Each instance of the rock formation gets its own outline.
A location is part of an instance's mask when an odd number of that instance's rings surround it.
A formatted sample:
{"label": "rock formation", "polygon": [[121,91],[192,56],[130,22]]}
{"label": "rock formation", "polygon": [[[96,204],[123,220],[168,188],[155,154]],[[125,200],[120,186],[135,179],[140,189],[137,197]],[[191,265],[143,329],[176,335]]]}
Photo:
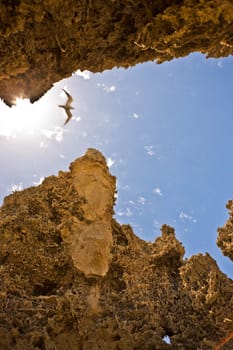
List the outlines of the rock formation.
{"label": "rock formation", "polygon": [[[207,254],[200,254],[184,260],[184,246],[176,239],[174,229],[166,225],[162,226],[162,235],[156,239],[154,243],[148,243],[138,238],[133,232],[130,226],[118,224],[112,217],[115,191],[115,178],[110,174],[102,153],[90,148],[85,155],[71,164],[69,172],[59,172],[58,176],[51,176],[45,179],[41,185],[16,192],[5,198],[0,213],[0,350],[7,350],[133,350],[161,350],[165,349],[182,350],[212,349],[232,332],[233,320],[233,281],[221,272],[213,258]],[[220,233],[221,242],[227,242],[227,232],[231,236],[231,226],[227,224],[225,231]],[[231,244],[225,245],[227,253],[232,256],[232,238]],[[230,341],[224,346],[224,350],[231,350],[233,345]]]}
{"label": "rock formation", "polygon": [[219,234],[218,237],[217,243],[218,245],[221,249],[224,255],[228,256],[233,262],[233,202],[231,199],[226,206],[229,211],[230,217],[229,219],[223,228],[219,228],[218,231]]}
{"label": "rock formation", "polygon": [[98,72],[115,67],[128,67],[142,62],[155,60],[159,63],[178,57],[186,56],[192,52],[198,51],[210,57],[223,57],[233,54],[233,4],[232,0],[114,0],[109,1],[103,0],[37,0],[0,1],[0,50],[1,54],[0,73],[0,97],[9,105],[13,104],[16,97],[29,97],[32,102],[38,99],[58,81],[69,76],[78,69]]}

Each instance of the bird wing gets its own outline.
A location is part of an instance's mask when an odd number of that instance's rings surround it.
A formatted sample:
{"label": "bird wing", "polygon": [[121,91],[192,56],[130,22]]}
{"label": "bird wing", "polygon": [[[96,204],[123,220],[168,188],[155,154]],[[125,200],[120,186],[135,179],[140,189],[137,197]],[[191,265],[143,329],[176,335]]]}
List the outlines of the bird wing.
{"label": "bird wing", "polygon": [[65,126],[67,124],[72,117],[72,113],[71,113],[70,109],[65,108],[67,109],[65,109],[67,116],[67,118],[64,124]]}
{"label": "bird wing", "polygon": [[62,89],[65,93],[67,95],[68,99],[66,103],[66,106],[69,108],[70,107],[72,102],[73,102],[73,97],[64,89]]}

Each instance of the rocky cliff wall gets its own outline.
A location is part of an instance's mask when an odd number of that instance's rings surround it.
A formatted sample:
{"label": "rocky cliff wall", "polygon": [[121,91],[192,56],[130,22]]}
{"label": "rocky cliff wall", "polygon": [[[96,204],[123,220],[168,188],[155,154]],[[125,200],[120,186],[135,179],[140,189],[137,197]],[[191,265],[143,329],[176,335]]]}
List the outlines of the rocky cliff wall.
{"label": "rocky cliff wall", "polygon": [[38,99],[58,81],[69,76],[78,69],[98,72],[115,67],[128,67],[142,62],[154,60],[160,63],[178,57],[186,56],[192,52],[198,51],[210,57],[224,57],[233,54],[233,0],[227,0],[116,0],[65,0],[14,0],[14,1],[0,1],[0,97],[9,105],[13,104],[16,97],[29,97],[32,102]]}
{"label": "rocky cliff wall", "polygon": [[[133,232],[130,226],[118,224],[113,218],[113,209],[115,189],[115,179],[109,172],[104,158],[101,153],[90,148],[85,155],[71,164],[70,171],[46,178],[41,185],[16,192],[5,198],[0,213],[0,350],[7,350],[153,350],[182,350],[213,349],[233,331],[233,281],[221,272],[213,258],[207,254],[199,254],[184,260],[184,246],[176,239],[174,229],[165,225],[161,228],[162,234],[152,243],[148,243],[138,238]],[[232,255],[231,223],[220,234],[221,245],[226,244],[228,255]],[[232,341],[224,345],[224,350],[232,349]],[[170,345],[165,341],[170,338]]]}

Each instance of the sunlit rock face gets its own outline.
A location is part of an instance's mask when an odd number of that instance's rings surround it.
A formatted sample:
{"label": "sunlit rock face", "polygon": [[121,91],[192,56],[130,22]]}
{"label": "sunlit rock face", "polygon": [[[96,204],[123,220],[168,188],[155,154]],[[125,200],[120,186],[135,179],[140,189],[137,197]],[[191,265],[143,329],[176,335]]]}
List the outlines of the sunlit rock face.
{"label": "sunlit rock face", "polygon": [[77,217],[71,215],[63,223],[61,229],[61,234],[64,241],[68,243],[69,249],[75,266],[81,270],[85,275],[90,277],[95,276],[103,276],[107,273],[111,259],[111,249],[113,244],[111,223],[112,219],[115,188],[115,178],[109,174],[105,160],[101,153],[93,149],[89,149],[85,156],[81,157],[71,164],[70,169],[70,173],[73,185],[79,196],[82,200],[81,208],[83,215],[81,222]]}
{"label": "sunlit rock face", "polygon": [[69,76],[78,69],[98,72],[115,67],[128,67],[143,62],[156,60],[160,63],[198,51],[211,57],[224,57],[233,54],[233,7],[232,0],[207,0],[203,1],[185,0],[159,0],[155,1],[139,0],[125,0],[115,1],[97,0],[93,1],[59,0],[42,0],[38,1],[7,1],[1,2],[0,7],[1,24],[0,29],[0,50],[1,54],[0,77],[0,96],[7,104],[12,105],[17,96],[30,98],[33,103],[52,87],[54,83]]}
{"label": "sunlit rock face", "polygon": [[[38,186],[15,192],[5,198],[0,211],[0,350],[84,350],[103,349],[118,350],[183,349],[187,350],[212,349],[232,333],[233,297],[232,299],[233,282],[221,272],[213,258],[209,254],[198,254],[188,259],[184,259],[185,248],[177,239],[173,227],[163,225],[161,229],[162,233],[153,243],[143,241],[136,236],[129,225],[120,225],[113,218],[115,179],[110,173],[103,155],[95,149],[89,149],[85,155],[73,162],[67,172],[60,171],[58,176],[49,176]],[[224,349],[232,350],[232,343],[224,344]],[[228,245],[228,251],[233,250]]]}

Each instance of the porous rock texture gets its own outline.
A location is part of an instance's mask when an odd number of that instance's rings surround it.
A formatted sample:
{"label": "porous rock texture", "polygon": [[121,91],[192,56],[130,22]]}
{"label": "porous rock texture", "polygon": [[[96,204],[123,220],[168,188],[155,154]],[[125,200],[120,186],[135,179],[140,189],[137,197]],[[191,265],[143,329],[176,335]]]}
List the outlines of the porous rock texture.
{"label": "porous rock texture", "polygon": [[32,102],[38,99],[58,81],[69,76],[78,69],[98,72],[115,67],[128,67],[142,62],[155,60],[159,63],[178,57],[186,56],[192,52],[198,51],[210,57],[224,57],[233,54],[233,0],[97,0],[5,0],[0,2],[0,96],[7,104],[12,105],[17,97],[28,97]]}
{"label": "porous rock texture", "polygon": [[[104,158],[101,153],[89,148],[86,154],[71,164],[70,171],[46,178],[41,185],[16,192],[5,198],[0,213],[0,350],[138,350],[183,350],[212,349],[233,330],[233,281],[221,272],[213,258],[207,254],[200,254],[184,260],[184,246],[176,239],[174,229],[166,225],[162,226],[162,234],[152,243],[147,243],[136,236],[129,225],[120,225],[113,217],[113,208],[115,196],[115,178],[110,174]],[[228,342],[223,349],[232,349],[232,343]],[[170,344],[166,340],[169,336]]]}
{"label": "porous rock texture", "polygon": [[226,206],[226,207],[229,211],[230,218],[228,220],[224,226],[224,227],[218,229],[218,236],[217,243],[218,245],[221,249],[224,255],[228,256],[233,262],[233,201],[229,200]]}

